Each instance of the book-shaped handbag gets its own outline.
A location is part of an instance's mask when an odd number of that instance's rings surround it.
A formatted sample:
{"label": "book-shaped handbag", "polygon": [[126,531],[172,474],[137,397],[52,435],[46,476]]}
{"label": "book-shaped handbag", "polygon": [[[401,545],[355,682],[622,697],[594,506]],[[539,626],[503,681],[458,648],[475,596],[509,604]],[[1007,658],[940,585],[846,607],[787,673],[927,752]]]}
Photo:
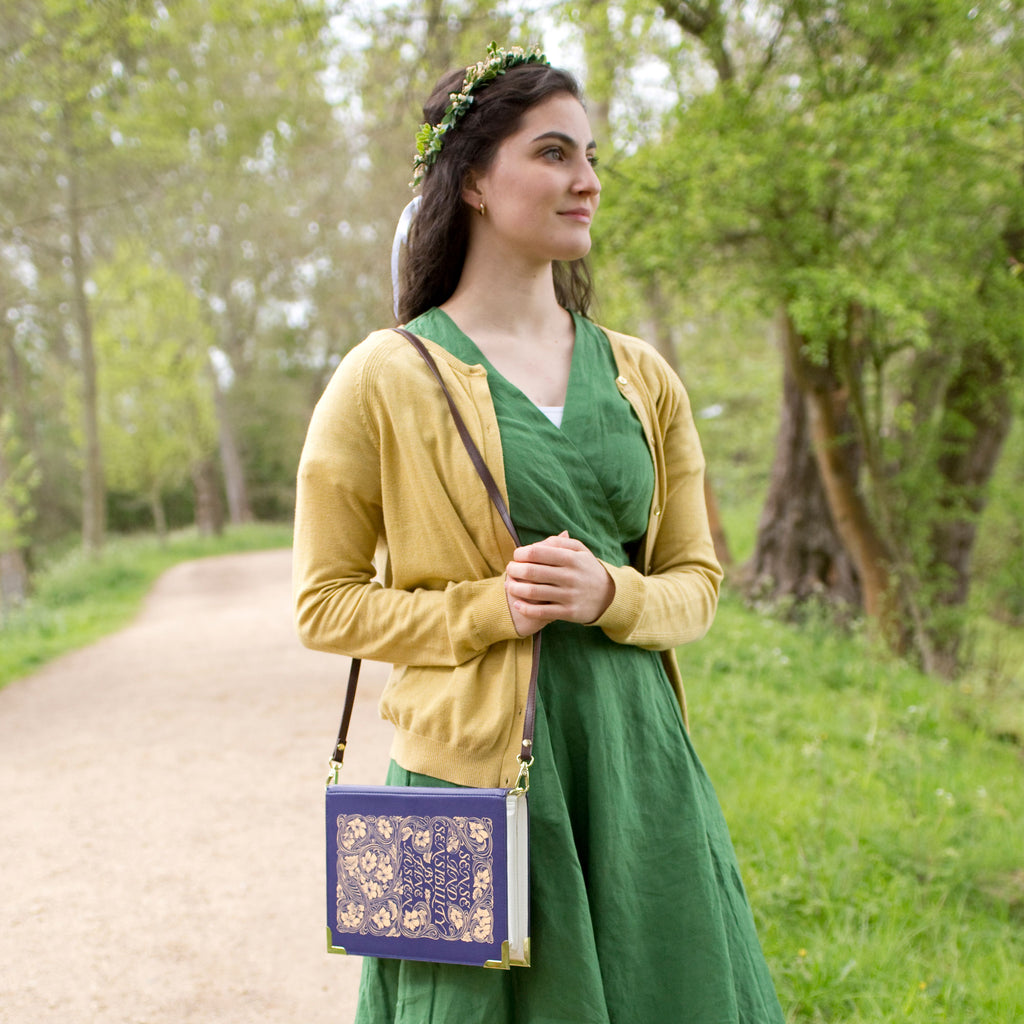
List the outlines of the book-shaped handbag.
{"label": "book-shaped handbag", "polygon": [[332,784],[327,790],[328,890],[329,951],[333,952],[502,968],[529,965],[528,913],[529,879],[527,793],[493,789],[398,787],[353,787]]}
{"label": "book-shaped handbag", "polygon": [[[500,968],[530,965],[528,793],[540,650],[540,633],[534,639],[518,781],[513,789],[430,787],[349,786],[338,784],[361,664],[353,658],[342,719],[326,790],[327,909],[328,948],[329,952]],[[503,498],[457,410],[431,355],[414,334],[398,329],[414,345],[440,383],[467,451],[516,546],[520,543]]]}

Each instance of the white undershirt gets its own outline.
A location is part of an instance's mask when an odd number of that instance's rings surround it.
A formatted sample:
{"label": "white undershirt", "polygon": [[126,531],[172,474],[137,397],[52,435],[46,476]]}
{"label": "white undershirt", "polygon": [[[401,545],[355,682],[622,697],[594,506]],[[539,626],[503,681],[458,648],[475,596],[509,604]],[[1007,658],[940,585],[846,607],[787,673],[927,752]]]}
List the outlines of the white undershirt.
{"label": "white undershirt", "polygon": [[564,406],[538,406],[541,412],[558,428],[560,429],[564,411]]}

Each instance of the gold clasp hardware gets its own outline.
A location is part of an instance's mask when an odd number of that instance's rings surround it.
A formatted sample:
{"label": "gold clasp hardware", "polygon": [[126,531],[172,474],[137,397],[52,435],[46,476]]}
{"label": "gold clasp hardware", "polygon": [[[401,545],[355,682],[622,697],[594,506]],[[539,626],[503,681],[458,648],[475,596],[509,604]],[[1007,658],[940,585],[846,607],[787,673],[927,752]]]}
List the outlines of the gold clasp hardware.
{"label": "gold clasp hardware", "polygon": [[533,756],[525,762],[520,755],[517,759],[520,769],[515,787],[510,791],[514,795],[519,795],[527,793],[529,789],[529,769],[533,763]]}
{"label": "gold clasp hardware", "polygon": [[343,741],[339,741],[336,746],[335,751],[336,757],[331,759],[328,763],[332,773],[328,776],[326,783],[328,785],[339,783],[340,772],[343,766],[343,760],[345,753],[347,743]]}

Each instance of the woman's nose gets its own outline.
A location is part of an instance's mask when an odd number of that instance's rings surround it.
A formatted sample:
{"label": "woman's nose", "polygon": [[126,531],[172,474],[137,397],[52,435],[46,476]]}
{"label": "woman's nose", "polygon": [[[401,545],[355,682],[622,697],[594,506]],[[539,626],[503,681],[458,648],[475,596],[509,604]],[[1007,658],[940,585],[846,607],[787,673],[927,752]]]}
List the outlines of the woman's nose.
{"label": "woman's nose", "polygon": [[586,160],[579,176],[577,184],[577,191],[597,195],[601,192],[601,185],[600,180],[592,163],[588,160]]}

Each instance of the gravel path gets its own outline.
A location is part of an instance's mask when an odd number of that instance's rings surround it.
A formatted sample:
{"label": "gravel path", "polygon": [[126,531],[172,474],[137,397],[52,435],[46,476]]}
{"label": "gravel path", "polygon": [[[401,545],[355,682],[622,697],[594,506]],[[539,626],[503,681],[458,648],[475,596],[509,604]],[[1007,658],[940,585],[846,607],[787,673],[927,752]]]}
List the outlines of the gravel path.
{"label": "gravel path", "polygon": [[[322,785],[341,707],[347,661],[300,648],[291,621],[288,550],[200,560],[175,567],[161,579],[130,627],[0,692],[0,1023],[15,1024],[351,1024],[360,961],[325,953]],[[379,782],[384,777],[390,731],[375,714],[385,668],[367,664],[353,723],[346,782]]]}

